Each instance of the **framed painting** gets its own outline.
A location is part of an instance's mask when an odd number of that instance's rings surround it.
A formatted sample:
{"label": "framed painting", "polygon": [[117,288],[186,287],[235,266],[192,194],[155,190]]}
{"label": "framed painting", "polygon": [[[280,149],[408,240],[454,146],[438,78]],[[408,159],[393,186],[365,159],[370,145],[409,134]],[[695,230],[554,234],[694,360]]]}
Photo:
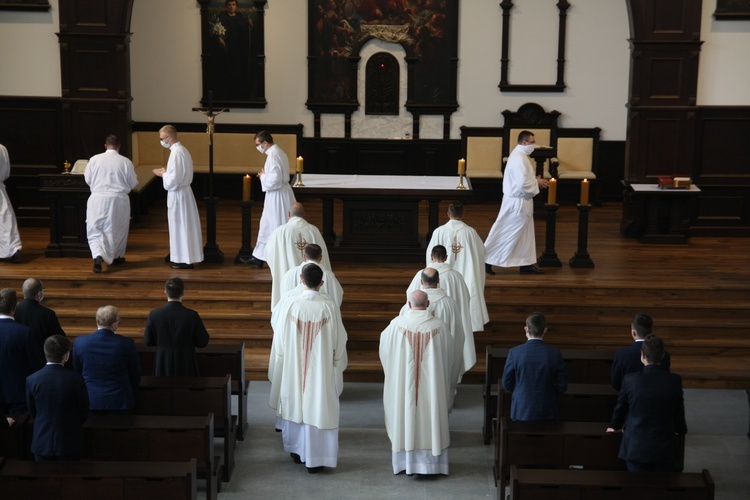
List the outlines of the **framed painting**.
{"label": "framed painting", "polygon": [[199,0],[201,12],[202,62],[202,89],[201,106],[211,105],[222,108],[261,108],[266,107],[265,90],[264,19],[264,9],[267,0]]}
{"label": "framed painting", "polygon": [[457,110],[457,54],[458,0],[308,0],[309,24],[308,70],[309,88],[307,107],[313,111],[327,113],[349,113],[359,107],[357,100],[357,73],[361,70],[359,56],[361,48],[372,39],[401,45],[405,51],[408,75],[406,108],[420,114],[445,114]]}
{"label": "framed painting", "polygon": [[750,0],[717,0],[716,9],[714,13],[714,18],[718,20],[750,20]]}
{"label": "framed painting", "polygon": [[0,0],[0,10],[15,10],[38,11],[47,11],[51,8],[48,0]]}

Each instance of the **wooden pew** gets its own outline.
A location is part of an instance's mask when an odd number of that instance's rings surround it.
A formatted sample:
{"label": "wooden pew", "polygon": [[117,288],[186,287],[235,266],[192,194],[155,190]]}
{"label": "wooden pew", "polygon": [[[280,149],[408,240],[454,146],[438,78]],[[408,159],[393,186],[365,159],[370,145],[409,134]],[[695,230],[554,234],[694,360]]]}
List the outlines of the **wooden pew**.
{"label": "wooden pew", "polygon": [[[650,500],[713,500],[715,487],[708,470],[704,469],[701,473],[663,473],[655,474],[618,471],[521,469],[512,464],[510,471],[511,500],[581,500],[585,499]],[[498,490],[498,500],[505,500],[504,493]]]}
{"label": "wooden pew", "polygon": [[[566,421],[597,422],[610,422],[617,400],[617,393],[610,385],[598,384],[568,384],[567,391],[558,398],[559,420]],[[512,399],[511,394],[503,390],[502,395],[497,401],[496,415],[510,418]]]}
{"label": "wooden pew", "polygon": [[221,456],[214,456],[214,436],[213,413],[206,416],[150,416],[90,415],[84,426],[86,437],[86,449],[85,458],[100,461],[123,461],[188,462],[192,459],[196,460],[197,478],[206,480],[207,500],[216,500],[220,488],[222,461]]}
{"label": "wooden pew", "polygon": [[231,415],[231,375],[226,375],[222,377],[167,377],[143,376],[135,397],[134,415],[193,416],[205,416],[213,412],[215,435],[224,438],[224,454],[223,481],[229,481],[235,466],[236,418]]}
{"label": "wooden pew", "polygon": [[110,499],[135,500],[160,499],[176,499],[195,500],[197,496],[196,477],[196,461],[182,462],[91,462],[81,461],[71,462],[55,461],[39,462],[0,458],[0,490],[4,499],[42,499],[49,500],[74,498],[79,500]]}
{"label": "wooden pew", "polygon": [[[614,351],[570,349],[563,349],[561,352],[565,361],[569,384],[609,384]],[[498,388],[498,379],[501,379],[509,349],[490,346],[486,347],[486,361],[485,380],[483,388],[484,398],[483,436],[485,445],[490,443],[493,429],[497,424],[492,422],[496,415]],[[603,421],[612,417],[610,413]],[[575,417],[568,420],[580,420]]]}
{"label": "wooden pew", "polygon": [[626,470],[626,463],[617,457],[622,437],[621,433],[606,433],[606,424],[597,422],[517,422],[501,417],[495,452],[495,474],[499,482],[499,496],[504,492],[511,465],[541,468],[567,468],[572,465],[578,465],[587,468]]}
{"label": "wooden pew", "polygon": [[[238,404],[237,421],[238,419],[237,438],[243,441],[248,428],[247,411],[247,397],[249,385],[245,375],[245,344],[242,342],[238,344],[211,344],[203,348],[196,349],[196,353],[199,367],[200,376],[222,377],[229,373],[232,378],[232,395],[237,396]],[[143,375],[152,375],[154,371],[154,366],[156,347],[149,347],[141,343],[136,344]]]}

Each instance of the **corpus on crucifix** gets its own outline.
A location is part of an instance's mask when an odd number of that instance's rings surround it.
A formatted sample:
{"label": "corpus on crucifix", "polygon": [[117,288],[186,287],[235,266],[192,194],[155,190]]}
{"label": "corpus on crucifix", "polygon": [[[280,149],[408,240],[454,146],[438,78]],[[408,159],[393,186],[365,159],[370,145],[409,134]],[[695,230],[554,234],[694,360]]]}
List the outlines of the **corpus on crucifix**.
{"label": "corpus on crucifix", "polygon": [[215,117],[225,112],[229,112],[229,109],[223,109],[215,110],[213,107],[213,92],[209,90],[209,104],[207,108],[201,107],[192,108],[193,111],[197,111],[207,117],[207,126],[206,133],[208,134],[209,148],[209,185],[208,196],[204,199],[206,206],[207,241],[204,247],[204,262],[217,263],[223,262],[223,253],[219,248],[216,242],[216,205],[218,201],[214,196],[213,187],[213,136],[215,125]]}

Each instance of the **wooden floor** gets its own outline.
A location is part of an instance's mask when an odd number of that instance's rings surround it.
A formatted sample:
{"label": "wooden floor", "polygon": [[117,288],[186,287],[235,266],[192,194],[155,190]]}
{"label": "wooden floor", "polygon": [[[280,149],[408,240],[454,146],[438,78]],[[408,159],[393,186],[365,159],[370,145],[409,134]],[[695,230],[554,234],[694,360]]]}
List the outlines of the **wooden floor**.
{"label": "wooden floor", "polygon": [[[488,278],[485,292],[491,319],[484,332],[475,334],[479,362],[465,380],[474,383],[483,377],[485,345],[512,346],[524,341],[523,320],[536,309],[547,314],[549,326],[546,341],[563,348],[614,349],[630,343],[629,324],[635,312],[647,312],[655,318],[655,332],[664,338],[673,358],[673,369],[684,376],[687,386],[750,388],[750,268],[746,265],[750,251],[750,238],[693,238],[688,245],[647,245],[619,236],[621,205],[614,203],[591,210],[588,251],[596,266],[592,269],[575,269],[566,264],[577,248],[577,212],[574,206],[562,206],[558,212],[557,251],[564,267],[547,269],[543,276],[519,275],[517,269],[497,269],[497,275]],[[221,201],[218,207],[217,241],[226,258],[223,264],[201,264],[196,270],[174,271],[163,262],[169,248],[166,215],[162,202],[131,230],[126,264],[94,275],[90,259],[44,257],[49,234],[45,228],[21,228],[24,260],[19,265],[0,263],[0,286],[20,289],[24,279],[33,275],[45,281],[46,305],[56,310],[65,331],[74,336],[95,331],[95,308],[109,303],[120,307],[122,320],[119,332],[140,340],[148,311],[164,303],[163,282],[173,275],[187,279],[186,305],[200,311],[214,342],[246,341],[248,378],[264,379],[272,334],[269,324],[271,272],[232,264],[240,246],[240,214],[237,202]],[[380,333],[405,302],[405,290],[420,264],[336,263],[332,267],[345,292],[342,311],[349,338],[349,380],[378,380],[383,378],[376,351]],[[485,237],[498,213],[499,203],[468,204],[464,220]],[[308,203],[308,220],[320,226],[320,204]],[[537,221],[537,246],[540,254],[545,245],[543,221]],[[258,204],[253,214],[253,238],[256,232],[260,209]],[[420,222],[426,232],[426,216]],[[340,216],[335,224],[340,232]]]}

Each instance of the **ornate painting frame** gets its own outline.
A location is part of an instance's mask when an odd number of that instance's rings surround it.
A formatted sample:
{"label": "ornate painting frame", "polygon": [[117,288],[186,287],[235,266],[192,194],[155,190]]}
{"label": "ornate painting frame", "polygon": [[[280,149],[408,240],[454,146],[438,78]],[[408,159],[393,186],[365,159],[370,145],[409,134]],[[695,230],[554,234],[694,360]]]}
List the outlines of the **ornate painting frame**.
{"label": "ornate painting frame", "polygon": [[308,0],[309,33],[308,62],[308,94],[307,107],[318,115],[322,113],[350,114],[360,108],[357,96],[357,75],[360,70],[360,50],[370,40],[377,39],[402,45],[406,53],[407,72],[408,78],[406,108],[416,116],[421,114],[448,115],[457,109],[458,18],[459,0],[364,0],[357,2],[350,0]]}
{"label": "ornate painting frame", "polygon": [[205,107],[210,105],[222,108],[266,108],[265,90],[264,8],[268,0],[197,0],[200,5],[201,25],[201,48],[202,88],[201,105]]}

